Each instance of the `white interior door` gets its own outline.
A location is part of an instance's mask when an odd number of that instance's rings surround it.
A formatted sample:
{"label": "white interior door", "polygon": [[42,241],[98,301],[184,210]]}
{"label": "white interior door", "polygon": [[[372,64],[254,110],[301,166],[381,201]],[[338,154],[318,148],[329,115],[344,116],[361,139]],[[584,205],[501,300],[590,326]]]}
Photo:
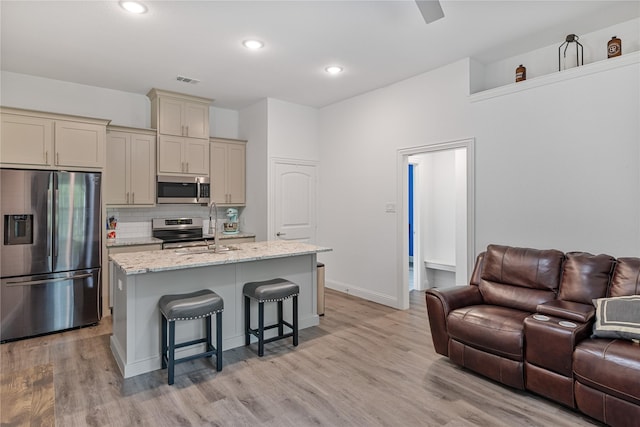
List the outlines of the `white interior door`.
{"label": "white interior door", "polygon": [[272,231],[273,238],[287,240],[314,243],[316,239],[316,184],[317,166],[312,163],[280,160],[276,160],[273,165],[274,205],[273,217],[274,219]]}

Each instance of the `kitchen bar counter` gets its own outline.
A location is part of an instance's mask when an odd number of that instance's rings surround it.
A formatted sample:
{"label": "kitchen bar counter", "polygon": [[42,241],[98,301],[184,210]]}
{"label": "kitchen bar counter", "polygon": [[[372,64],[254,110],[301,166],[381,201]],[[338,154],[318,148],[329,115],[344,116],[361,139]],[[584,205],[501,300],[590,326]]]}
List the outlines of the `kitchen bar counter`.
{"label": "kitchen bar counter", "polygon": [[224,264],[249,262],[268,259],[313,254],[320,252],[330,251],[331,249],[303,243],[280,241],[261,241],[263,242],[244,243],[228,246],[238,250],[215,253],[209,251],[202,253],[204,249],[199,247],[193,248],[174,249],[118,254],[109,257],[126,275],[131,275],[210,266]]}
{"label": "kitchen bar counter", "polygon": [[108,248],[112,247],[133,246],[147,245],[162,244],[163,240],[152,237],[135,237],[133,238],[126,238],[106,239],[106,247]]}
{"label": "kitchen bar counter", "polygon": [[[113,333],[111,337],[111,348],[119,368],[125,378],[160,369],[160,314],[157,306],[159,298],[163,295],[185,293],[203,289],[212,289],[224,299],[223,325],[223,351],[244,345],[244,313],[242,288],[246,282],[267,280],[279,277],[287,279],[299,285],[300,291],[298,298],[299,322],[300,329],[320,324],[317,312],[317,253],[332,250],[328,248],[303,243],[278,241],[233,244],[238,250],[220,253],[193,253],[177,250],[154,251],[118,254],[110,256],[113,265],[110,285],[114,291],[113,308]],[[204,333],[202,320],[177,322],[176,335],[180,341],[197,339]],[[277,316],[275,304],[266,304],[265,309],[265,322],[269,324],[274,322]],[[196,353],[202,349],[196,348],[180,348],[178,357]],[[291,304],[284,303],[284,319],[291,319]],[[270,330],[265,333],[267,338],[278,331]],[[257,304],[252,300],[252,310],[257,311]]]}

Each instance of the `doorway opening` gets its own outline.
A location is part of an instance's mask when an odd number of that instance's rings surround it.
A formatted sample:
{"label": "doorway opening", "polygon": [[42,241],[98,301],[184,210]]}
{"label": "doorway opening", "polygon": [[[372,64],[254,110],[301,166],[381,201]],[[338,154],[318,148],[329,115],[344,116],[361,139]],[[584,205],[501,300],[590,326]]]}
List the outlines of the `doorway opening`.
{"label": "doorway opening", "polygon": [[398,193],[403,198],[396,204],[401,208],[398,217],[399,243],[398,294],[399,308],[409,308],[409,291],[414,289],[421,290],[436,286],[442,287],[466,284],[472,267],[474,252],[474,165],[473,138],[439,144],[415,147],[398,151],[398,170],[403,172],[398,180],[400,187]]}

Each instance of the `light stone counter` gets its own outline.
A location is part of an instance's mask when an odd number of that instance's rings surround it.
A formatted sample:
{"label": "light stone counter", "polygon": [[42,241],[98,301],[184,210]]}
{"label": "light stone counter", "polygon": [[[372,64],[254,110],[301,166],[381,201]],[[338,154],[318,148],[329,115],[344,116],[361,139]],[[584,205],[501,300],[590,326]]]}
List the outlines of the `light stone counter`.
{"label": "light stone counter", "polygon": [[199,254],[195,248],[191,253],[189,249],[180,249],[127,253],[111,255],[109,259],[127,275],[202,267],[224,264],[249,262],[268,259],[313,254],[329,251],[332,249],[303,243],[280,241],[261,241],[263,242],[243,243],[228,246],[239,249],[218,253],[208,252]]}
{"label": "light stone counter", "polygon": [[145,245],[163,244],[163,240],[152,237],[135,237],[133,238],[117,238],[112,240],[108,239],[106,241],[106,247],[110,248],[111,247],[134,246]]}
{"label": "light stone counter", "polygon": [[[113,265],[110,285],[114,291],[113,308],[113,333],[111,337],[111,350],[122,373],[125,378],[160,369],[160,314],[157,306],[159,298],[163,295],[185,293],[203,289],[211,289],[223,298],[224,308],[222,319],[223,351],[244,345],[244,299],[242,290],[245,283],[282,277],[295,283],[301,288],[298,297],[298,317],[299,329],[318,325],[317,304],[317,253],[332,250],[328,248],[302,243],[279,241],[233,244],[238,250],[220,253],[193,253],[181,255],[174,250],[154,251],[116,254],[110,257]],[[203,320],[177,321],[176,328],[177,341],[188,341],[204,336]],[[274,323],[277,317],[276,304],[266,303],[265,308],[265,321],[267,325]],[[189,348],[179,348],[176,358],[202,351],[196,346]],[[257,303],[251,301],[252,327],[257,325]],[[284,302],[284,319],[290,321],[292,313],[290,302]],[[278,329],[272,329],[265,332],[266,339],[276,333]],[[296,351],[289,339],[287,351]],[[266,345],[265,351],[268,355],[270,346]]]}

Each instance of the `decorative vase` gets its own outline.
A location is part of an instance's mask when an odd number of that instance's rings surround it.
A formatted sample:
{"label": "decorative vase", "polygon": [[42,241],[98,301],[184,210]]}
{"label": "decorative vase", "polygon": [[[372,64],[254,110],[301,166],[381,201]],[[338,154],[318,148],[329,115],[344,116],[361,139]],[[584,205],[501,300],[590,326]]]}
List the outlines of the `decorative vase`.
{"label": "decorative vase", "polygon": [[607,46],[607,50],[608,58],[616,57],[621,55],[621,39],[617,38],[617,36],[613,36],[611,40],[608,42]]}
{"label": "decorative vase", "polygon": [[526,67],[524,67],[521,63],[520,66],[516,68],[516,76],[515,80],[516,82],[520,82],[526,80]]}

